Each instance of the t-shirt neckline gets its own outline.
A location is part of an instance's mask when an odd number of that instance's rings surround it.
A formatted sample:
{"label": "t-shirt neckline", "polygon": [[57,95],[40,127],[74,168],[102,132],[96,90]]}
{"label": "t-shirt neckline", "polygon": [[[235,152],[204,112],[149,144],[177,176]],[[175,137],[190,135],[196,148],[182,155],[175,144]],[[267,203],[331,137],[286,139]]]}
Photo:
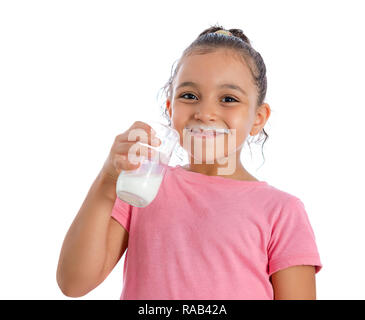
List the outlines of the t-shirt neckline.
{"label": "t-shirt neckline", "polygon": [[203,181],[204,180],[213,182],[214,181],[218,181],[224,183],[228,183],[253,186],[265,186],[269,184],[265,181],[255,181],[243,180],[239,180],[228,178],[226,178],[222,176],[211,176],[200,173],[195,172],[186,170],[182,166],[178,165],[176,166],[171,168],[172,170],[176,170],[177,172],[192,176],[195,180],[198,179]]}

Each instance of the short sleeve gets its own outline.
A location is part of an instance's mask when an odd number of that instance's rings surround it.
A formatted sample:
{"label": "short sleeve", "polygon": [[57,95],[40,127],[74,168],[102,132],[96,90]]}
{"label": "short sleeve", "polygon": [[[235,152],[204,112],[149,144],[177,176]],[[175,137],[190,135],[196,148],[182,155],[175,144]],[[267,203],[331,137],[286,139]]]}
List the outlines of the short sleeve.
{"label": "short sleeve", "polygon": [[279,214],[273,223],[268,248],[268,274],[270,276],[278,270],[297,265],[311,265],[315,266],[315,274],[321,270],[322,266],[315,239],[315,236],[307,215],[303,202],[298,198],[294,197],[282,208]]}
{"label": "short sleeve", "polygon": [[129,234],[130,230],[130,223],[132,210],[132,206],[129,204],[116,197],[116,199],[114,205],[112,209],[111,217],[115,219],[118,222],[128,231]]}

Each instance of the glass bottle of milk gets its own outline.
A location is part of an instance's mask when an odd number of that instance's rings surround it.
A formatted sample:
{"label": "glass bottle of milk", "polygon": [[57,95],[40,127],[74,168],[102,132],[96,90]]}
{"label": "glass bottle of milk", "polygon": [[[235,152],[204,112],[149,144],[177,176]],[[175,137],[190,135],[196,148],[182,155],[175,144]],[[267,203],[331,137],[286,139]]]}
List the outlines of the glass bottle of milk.
{"label": "glass bottle of milk", "polygon": [[150,159],[140,156],[140,165],[137,169],[121,171],[116,184],[116,193],[119,198],[133,206],[138,207],[145,207],[151,203],[157,194],[166,171],[166,168],[174,151],[180,146],[179,142],[180,140],[179,133],[174,129],[168,126],[158,122],[151,122],[150,125],[156,132],[156,136],[161,140],[161,144],[157,148],[140,142],[136,142],[153,150],[154,150]]}

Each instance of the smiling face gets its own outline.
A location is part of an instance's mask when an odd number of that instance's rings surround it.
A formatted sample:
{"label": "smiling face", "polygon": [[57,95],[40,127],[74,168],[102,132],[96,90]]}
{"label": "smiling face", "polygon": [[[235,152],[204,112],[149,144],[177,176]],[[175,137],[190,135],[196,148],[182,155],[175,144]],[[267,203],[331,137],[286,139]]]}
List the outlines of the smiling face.
{"label": "smiling face", "polygon": [[[256,135],[264,125],[268,116],[268,105],[263,105],[264,109],[260,108],[256,109],[257,90],[253,82],[250,70],[243,58],[229,50],[220,49],[211,53],[203,54],[195,54],[184,57],[173,84],[172,96],[167,101],[167,108],[171,119],[172,126],[179,132],[182,146],[186,145],[186,141],[192,139],[191,145],[192,149],[188,151],[191,156],[204,162],[219,159],[210,159],[208,154],[215,154],[207,150],[213,147],[214,142],[217,148],[218,141],[224,141],[224,158],[241,149],[248,135]],[[221,134],[215,133],[214,129],[228,129],[230,133]],[[235,143],[230,146],[228,140],[230,136],[234,137]],[[197,145],[203,149],[198,151],[203,157],[197,156]],[[213,130],[204,132],[202,128]],[[195,145],[194,139],[198,142]]]}

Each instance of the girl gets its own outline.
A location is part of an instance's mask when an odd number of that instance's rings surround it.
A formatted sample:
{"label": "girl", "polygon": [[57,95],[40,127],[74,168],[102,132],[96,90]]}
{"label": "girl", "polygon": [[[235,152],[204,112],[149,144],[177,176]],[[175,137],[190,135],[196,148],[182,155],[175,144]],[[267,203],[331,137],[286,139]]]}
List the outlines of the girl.
{"label": "girl", "polygon": [[[235,132],[234,145],[223,150],[228,166],[218,157],[211,159],[197,155],[197,149],[188,150],[190,160],[188,165],[168,168],[156,198],[145,208],[134,207],[116,198],[115,185],[120,171],[134,169],[140,166],[128,160],[128,150],[136,143],[127,139],[129,132],[135,129],[146,129],[149,145],[158,146],[160,142],[148,124],[137,121],[126,132],[117,136],[102,169],[95,180],[65,238],[60,255],[57,273],[58,285],[64,294],[71,297],[79,297],[91,291],[106,278],[127,249],[124,267],[124,284],[121,299],[310,299],[316,299],[315,275],[322,267],[313,232],[304,205],[300,199],[253,177],[240,162],[242,146],[247,137],[265,133],[264,126],[270,115],[270,106],[264,102],[266,91],[266,69],[262,57],[252,47],[249,40],[240,29],[225,30],[220,26],[213,26],[204,31],[183,53],[176,68],[167,84],[166,114],[172,127],[179,132],[182,146],[185,139],[201,139],[203,156],[210,147],[208,142],[222,137],[226,142],[231,136],[227,132]],[[231,167],[223,174],[224,167]]]}

